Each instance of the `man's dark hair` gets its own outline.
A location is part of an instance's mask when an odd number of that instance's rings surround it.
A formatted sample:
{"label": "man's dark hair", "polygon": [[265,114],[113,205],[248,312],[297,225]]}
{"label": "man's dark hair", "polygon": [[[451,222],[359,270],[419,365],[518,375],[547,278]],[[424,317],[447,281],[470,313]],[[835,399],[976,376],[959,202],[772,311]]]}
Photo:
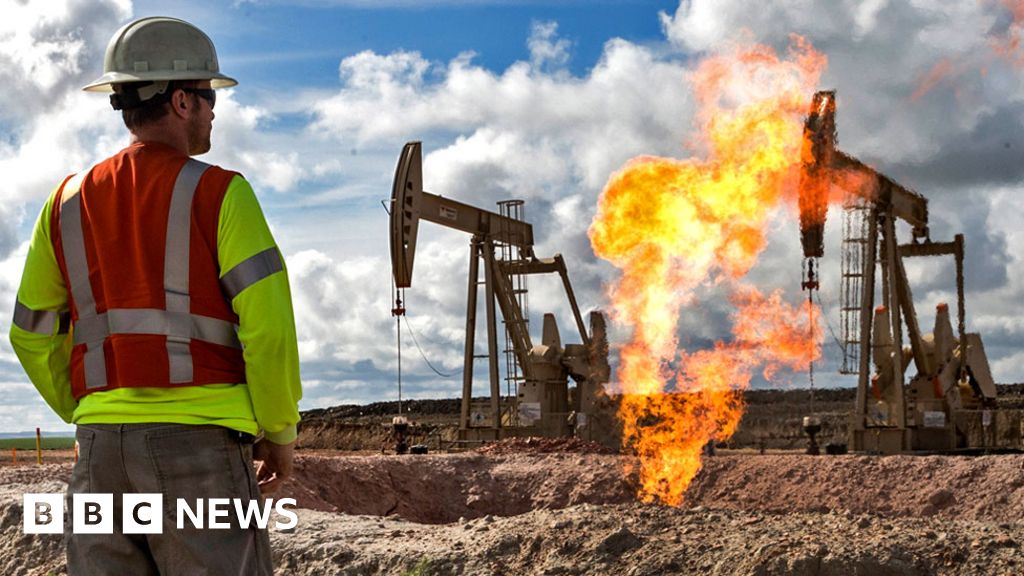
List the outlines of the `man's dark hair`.
{"label": "man's dark hair", "polygon": [[115,94],[112,98],[112,104],[115,98],[119,98],[123,121],[127,128],[132,131],[158,121],[168,114],[169,110],[167,104],[175,90],[185,87],[185,83],[178,81],[170,81],[164,92],[141,102],[138,101],[138,89],[147,86],[151,82],[136,82],[122,84],[118,86]]}

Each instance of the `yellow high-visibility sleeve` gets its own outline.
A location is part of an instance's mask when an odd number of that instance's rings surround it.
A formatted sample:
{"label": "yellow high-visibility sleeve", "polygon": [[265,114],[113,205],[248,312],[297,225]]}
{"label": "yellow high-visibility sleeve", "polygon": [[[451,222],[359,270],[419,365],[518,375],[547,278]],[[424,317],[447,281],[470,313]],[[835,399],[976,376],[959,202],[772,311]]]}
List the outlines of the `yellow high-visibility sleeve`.
{"label": "yellow high-visibility sleeve", "polygon": [[239,265],[270,249],[280,261],[281,271],[271,273],[248,285],[231,300],[232,308],[240,318],[238,337],[243,346],[247,382],[256,419],[268,440],[283,445],[296,439],[296,425],[299,420],[298,405],[301,395],[298,349],[291,295],[286,268],[251,186],[243,178],[236,176],[230,184],[222,206],[218,231],[218,253],[222,277]]}
{"label": "yellow high-visibility sleeve", "polygon": [[50,215],[56,189],[45,204],[34,226],[15,307],[15,319],[11,326],[9,337],[12,345],[30,380],[47,403],[65,422],[71,422],[77,403],[71,394],[69,369],[72,341],[69,332],[59,333],[61,321],[49,322],[49,328],[20,321],[18,308],[34,315],[67,315],[69,309],[68,292],[55,257],[50,236]]}

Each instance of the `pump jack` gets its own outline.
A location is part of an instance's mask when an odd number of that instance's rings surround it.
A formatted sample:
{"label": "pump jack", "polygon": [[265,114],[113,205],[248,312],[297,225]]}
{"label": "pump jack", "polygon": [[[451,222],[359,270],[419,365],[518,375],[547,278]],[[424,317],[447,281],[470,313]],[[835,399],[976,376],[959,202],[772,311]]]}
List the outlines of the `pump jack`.
{"label": "pump jack", "polygon": [[[510,436],[578,437],[589,440],[604,440],[595,417],[610,372],[604,318],[600,311],[591,311],[589,333],[584,325],[562,255],[541,259],[533,254],[533,230],[531,224],[507,215],[487,211],[422,190],[421,143],[412,141],[404,146],[397,166],[392,193],[390,217],[390,243],[392,270],[397,289],[410,288],[419,220],[423,220],[471,234],[462,394],[458,439],[465,441],[494,440]],[[582,343],[562,346],[554,314],[544,314],[542,343],[534,346],[528,328],[515,279],[523,275],[557,273],[562,281]],[[489,419],[473,409],[472,392],[479,271],[479,262],[483,259],[490,388]],[[523,372],[515,397],[503,401],[500,390],[496,306],[500,309],[517,367]],[[578,383],[574,401],[570,404],[567,380],[570,376]]]}
{"label": "pump jack", "polygon": [[[859,322],[845,337],[844,345],[858,362],[858,385],[850,431],[853,450],[892,453],[906,451],[948,451],[985,448],[1021,448],[1020,411],[996,410],[996,390],[980,335],[965,331],[964,278],[964,237],[958,233],[951,242],[932,242],[928,231],[928,200],[836,148],[835,91],[816,92],[805,125],[800,189],[801,239],[808,271],[823,253],[823,232],[830,184],[840,185],[866,213],[864,238],[856,238],[851,260],[859,265],[844,271],[844,281],[854,279],[854,290],[844,291],[843,311],[859,312]],[[955,338],[946,303],[938,303],[933,334],[921,335],[904,263],[904,258],[953,255],[956,267],[958,332]],[[912,230],[912,243],[899,245],[896,235],[896,220],[907,222]],[[876,309],[876,265],[881,270],[881,301]],[[918,372],[906,385],[903,379],[912,359]],[[812,277],[805,278],[805,289],[816,289],[816,280]],[[903,348],[903,324],[907,329],[908,348]]]}

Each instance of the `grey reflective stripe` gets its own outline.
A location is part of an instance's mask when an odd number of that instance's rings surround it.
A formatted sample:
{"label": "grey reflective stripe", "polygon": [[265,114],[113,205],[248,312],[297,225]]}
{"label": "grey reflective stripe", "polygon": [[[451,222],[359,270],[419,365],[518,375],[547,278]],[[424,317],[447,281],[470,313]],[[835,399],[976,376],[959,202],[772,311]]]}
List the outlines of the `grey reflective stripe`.
{"label": "grey reflective stripe", "polygon": [[191,323],[187,317],[190,312],[189,279],[189,267],[192,201],[200,179],[210,165],[190,158],[179,172],[173,189],[168,218],[165,252],[164,282],[167,311],[172,314],[168,319],[168,324],[174,324],[174,328],[167,333],[167,349],[169,361],[171,383],[185,383],[193,380],[193,367],[190,349]]}
{"label": "grey reflective stripe", "polygon": [[73,343],[78,344],[108,337],[115,334],[162,335],[177,342],[188,343],[191,339],[195,339],[230,347],[241,349],[241,345],[237,337],[236,327],[233,323],[215,318],[156,309],[113,309],[105,313],[77,322]]}
{"label": "grey reflective stripe", "polygon": [[13,323],[20,328],[29,332],[46,335],[52,335],[56,327],[60,333],[66,332],[68,312],[62,312],[46,310],[34,310],[24,305],[20,300],[16,300]]}
{"label": "grey reflective stripe", "polygon": [[167,310],[189,312],[189,266],[191,223],[191,211],[192,201],[200,179],[204,172],[208,169],[209,165],[190,158],[182,168],[177,178],[173,189],[168,218],[165,252],[164,285],[168,297]]}
{"label": "grey reflective stripe", "polygon": [[[70,283],[70,290],[78,312],[79,321],[96,316],[96,306],[89,278],[82,225],[80,184],[83,178],[77,176],[65,185],[60,210],[60,230],[65,263]],[[103,345],[103,340],[90,339],[85,341],[86,349],[84,357],[85,384],[87,389],[101,388],[107,386],[107,378]]]}
{"label": "grey reflective stripe", "polygon": [[192,327],[192,338],[238,349],[243,349],[237,335],[238,326],[230,322],[214,318],[197,315],[191,315]]}
{"label": "grey reflective stripe", "polygon": [[235,266],[220,279],[222,285],[229,299],[232,300],[245,289],[266,277],[283,270],[282,259],[276,246],[254,255]]}
{"label": "grey reflective stripe", "polygon": [[100,342],[109,335],[109,331],[106,321],[106,315],[95,315],[85,318],[80,318],[74,323],[73,340],[73,345],[86,344],[92,342]]}

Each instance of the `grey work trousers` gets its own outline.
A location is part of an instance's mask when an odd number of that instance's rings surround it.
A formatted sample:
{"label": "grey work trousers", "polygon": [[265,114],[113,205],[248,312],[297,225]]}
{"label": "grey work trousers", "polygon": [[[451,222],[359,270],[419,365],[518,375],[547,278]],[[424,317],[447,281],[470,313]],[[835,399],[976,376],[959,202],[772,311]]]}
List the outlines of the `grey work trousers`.
{"label": "grey work trousers", "polygon": [[[67,565],[70,576],[129,575],[135,576],[272,575],[272,563],[267,530],[255,527],[241,528],[232,507],[225,520],[230,520],[230,529],[196,529],[186,516],[184,529],[177,529],[177,498],[184,498],[194,510],[196,499],[203,499],[205,516],[209,497],[262,501],[253,471],[251,438],[223,427],[170,424],[125,424],[121,425],[79,425],[76,434],[79,445],[79,458],[74,467],[68,490],[66,510]],[[72,530],[72,495],[77,493],[113,494],[113,534],[74,534]],[[163,530],[161,534],[124,534],[122,528],[122,497],[124,493],[163,494]]]}

